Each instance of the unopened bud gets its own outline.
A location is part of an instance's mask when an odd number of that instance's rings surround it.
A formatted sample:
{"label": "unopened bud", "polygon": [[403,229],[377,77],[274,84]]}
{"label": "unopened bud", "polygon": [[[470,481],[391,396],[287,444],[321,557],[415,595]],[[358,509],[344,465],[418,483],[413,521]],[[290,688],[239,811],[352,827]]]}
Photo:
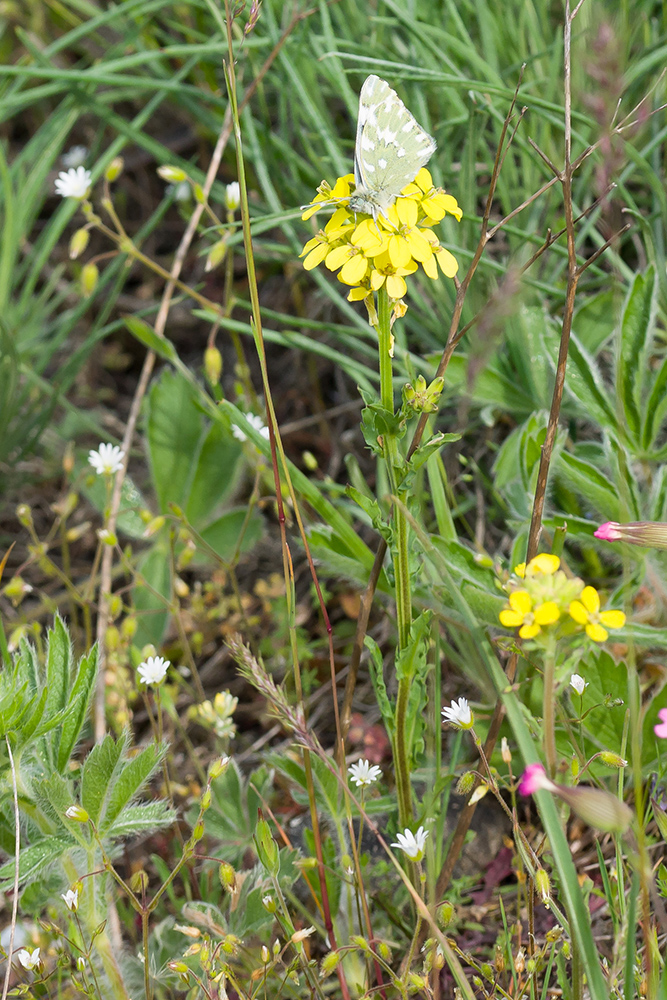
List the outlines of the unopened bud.
{"label": "unopened bud", "polygon": [[22,526],[27,527],[31,527],[33,523],[32,515],[30,507],[27,504],[23,503],[17,506],[16,513],[17,518]]}
{"label": "unopened bud", "polygon": [[142,535],[145,538],[150,538],[163,528],[166,521],[165,515],[158,515],[150,519]]}
{"label": "unopened bud", "polygon": [[598,757],[603,763],[609,767],[618,769],[626,767],[628,763],[628,761],[624,759],[619,755],[610,751],[600,751]]}
{"label": "unopened bud", "polygon": [[211,781],[214,780],[223,774],[226,770],[230,761],[230,756],[225,756],[214,762],[209,766],[208,774]]}
{"label": "unopened bud", "polygon": [[223,366],[222,355],[218,348],[214,346],[209,346],[206,350],[204,356],[204,366],[206,377],[209,383],[214,386],[219,384]]}
{"label": "unopened bud", "polygon": [[261,950],[261,960],[264,965],[268,964],[270,960],[271,956],[270,952],[266,945],[262,945]]}
{"label": "unopened bud", "polygon": [[224,259],[227,251],[227,239],[221,239],[212,246],[207,257],[204,271],[209,272],[216,268]]}
{"label": "unopened bud", "polygon": [[318,462],[314,454],[307,450],[302,453],[302,459],[307,470],[310,471],[316,471],[318,468]]}
{"label": "unopened bud", "polygon": [[271,914],[276,913],[276,903],[273,897],[269,895],[267,895],[262,898],[262,904],[267,912]]}
{"label": "unopened bud", "polygon": [[570,807],[577,815],[593,828],[607,832],[624,833],[632,822],[633,812],[627,804],[608,791],[585,785],[581,785],[573,788],[558,785],[556,792]]}
{"label": "unopened bud", "polygon": [[486,783],[482,781],[475,789],[470,797],[468,805],[473,805],[480,801],[487,793],[489,791],[489,787]]}
{"label": "unopened bud", "polygon": [[476,775],[473,771],[466,772],[460,777],[456,787],[456,793],[460,795],[468,795],[472,789],[475,783]]}
{"label": "unopened bud", "polygon": [[521,948],[517,953],[517,954],[514,960],[514,964],[516,972],[520,975],[525,969],[525,958],[524,953]]}
{"label": "unopened bud", "polygon": [[86,227],[82,227],[73,233],[69,245],[69,253],[70,259],[76,259],[87,247],[89,240],[89,232]]}
{"label": "unopened bud", "polygon": [[503,737],[501,743],[501,753],[502,759],[504,763],[509,765],[512,760],[512,756],[510,748],[506,737]]}
{"label": "unopened bud", "polygon": [[320,978],[324,979],[331,975],[336,969],[340,963],[341,957],[337,952],[333,951],[327,954],[322,960],[320,964]]}
{"label": "unopened bud", "polygon": [[113,159],[106,169],[104,175],[107,181],[111,183],[115,181],[119,177],[123,170],[124,166],[124,161],[122,157],[118,156]]}
{"label": "unopened bud", "polygon": [[380,957],[386,962],[390,962],[392,957],[392,952],[390,947],[385,941],[381,941],[377,946],[377,950]]}
{"label": "unopened bud", "polygon": [[198,182],[193,185],[193,193],[196,201],[201,204],[205,204],[206,198],[204,191],[202,187]]}
{"label": "unopened bud", "polygon": [[225,198],[225,206],[229,212],[233,212],[240,206],[240,186],[238,182],[232,182],[226,185]]}
{"label": "unopened bud", "polygon": [[162,165],[157,170],[158,175],[165,181],[176,184],[181,182],[187,180],[187,174],[180,168],[168,165]]}
{"label": "unopened bud", "polygon": [[140,869],[133,873],[129,881],[130,888],[136,893],[138,892],[142,893],[147,890],[149,883],[149,878],[147,873],[144,869]]}
{"label": "unopened bud", "polygon": [[550,879],[548,873],[542,868],[538,868],[534,877],[536,891],[543,901],[547,901],[550,897],[551,893]]}
{"label": "unopened bud", "polygon": [[80,823],[87,823],[89,820],[89,815],[85,809],[78,805],[72,805],[65,811],[65,815],[68,819],[76,821]]}
{"label": "unopened bud", "polygon": [[80,289],[83,296],[87,298],[91,296],[97,286],[99,278],[99,271],[95,263],[90,262],[82,268],[80,276]]}
{"label": "unopened bud", "polygon": [[11,579],[4,588],[3,592],[10,600],[14,607],[18,607],[25,596],[33,590],[32,586],[24,581],[19,575]]}
{"label": "unopened bud", "polygon": [[500,947],[496,946],[494,960],[494,964],[497,974],[501,974],[504,972],[506,965],[505,960],[505,956],[503,951]]}
{"label": "unopened bud", "polygon": [[449,900],[445,900],[440,906],[437,911],[437,919],[440,925],[444,929],[446,929],[452,921],[454,914],[454,906]]}
{"label": "unopened bud", "polygon": [[235,870],[232,865],[227,862],[222,862],[219,867],[219,878],[223,888],[230,892],[234,892],[236,888],[236,875]]}
{"label": "unopened bud", "polygon": [[291,936],[291,941],[294,943],[299,943],[307,938],[315,932],[315,926],[309,926],[309,927],[298,930],[294,932]]}

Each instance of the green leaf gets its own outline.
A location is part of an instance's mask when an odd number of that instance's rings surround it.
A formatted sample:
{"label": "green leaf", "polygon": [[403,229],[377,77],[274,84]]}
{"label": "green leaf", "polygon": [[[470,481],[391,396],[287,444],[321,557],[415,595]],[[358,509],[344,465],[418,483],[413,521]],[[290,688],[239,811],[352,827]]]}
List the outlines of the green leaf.
{"label": "green leaf", "polygon": [[653,268],[649,268],[644,275],[640,274],[636,275],[624,307],[621,326],[620,354],[617,367],[617,394],[623,404],[628,430],[632,438],[637,442],[640,437],[640,406],[644,396],[644,381],[653,340],[656,307],[657,303],[655,275]]}
{"label": "green leaf", "polygon": [[178,359],[178,354],[172,343],[164,337],[158,336],[153,328],[138,316],[127,315],[123,317],[123,321],[131,334],[148,348],[160,357],[172,363]]}
{"label": "green leaf", "polygon": [[369,671],[377,703],[381,713],[389,737],[393,740],[395,709],[388,696],[384,679],[382,654],[376,641],[367,634],[364,639],[364,645],[370,652]]}
{"label": "green leaf", "polygon": [[75,745],[80,736],[88,711],[96,680],[98,663],[97,648],[95,644],[87,656],[83,656],[79,662],[74,683],[70,692],[67,715],[61,727],[60,742],[58,750],[57,763],[58,770],[62,772],[66,768]]}
{"label": "green leaf", "polygon": [[60,615],[56,614],[53,628],[48,630],[46,662],[46,685],[48,692],[46,708],[48,713],[61,710],[66,706],[72,666],[72,650],[70,638],[65,624]]}
{"label": "green leaf", "polygon": [[240,460],[243,454],[241,444],[233,438],[229,430],[221,423],[216,423],[210,429],[203,442],[185,506],[185,512],[188,520],[198,531],[208,524],[219,511],[225,501],[234,490],[244,467],[244,463]]}
{"label": "green leaf", "polygon": [[204,420],[201,410],[195,401],[193,389],[180,374],[166,368],[152,385],[147,401],[147,446],[153,481],[161,513],[168,513],[170,502],[185,508],[203,440]]}
{"label": "green leaf", "polygon": [[582,345],[575,334],[571,334],[569,347],[567,373],[564,392],[569,403],[575,405],[577,411],[588,420],[592,417],[602,426],[618,434],[618,422],[614,407],[613,397],[605,383],[596,360]]}
{"label": "green leaf", "polygon": [[122,810],[126,810],[130,801],[141,789],[167,753],[168,747],[166,742],[159,745],[152,743],[146,746],[128,762],[124,763],[116,777],[105,808],[98,824],[100,832],[106,835]]}
{"label": "green leaf", "polygon": [[611,520],[620,520],[620,499],[618,493],[610,479],[589,462],[579,458],[568,452],[562,451],[558,459],[557,470],[559,478],[561,478],[584,499],[591,509],[601,518]]}
{"label": "green leaf", "polygon": [[129,733],[125,731],[116,741],[109,734],[95,745],[86,758],[83,765],[81,783],[81,805],[88,813],[93,822],[97,825],[101,814],[104,800],[108,793],[116,772],[120,765],[121,757],[125,753],[130,741]]}
{"label": "green leaf", "polygon": [[395,664],[397,680],[407,679],[411,680],[424,674],[427,647],[430,635],[430,625],[433,613],[427,609],[411,622],[408,642],[405,648],[397,652]]}
{"label": "green leaf", "polygon": [[238,508],[228,511],[199,533],[207,545],[225,562],[231,561],[237,551],[246,552],[252,549],[262,536],[264,525],[263,519],[255,509],[248,518],[247,508]]}
{"label": "green leaf", "polygon": [[112,837],[116,838],[141,833],[146,833],[171,824],[177,817],[177,813],[166,802],[158,801],[149,803],[125,806],[122,813],[109,826],[105,827],[103,834],[105,838]]}
{"label": "green leaf", "polygon": [[162,534],[139,560],[137,567],[138,581],[132,589],[132,599],[137,616],[138,626],[134,638],[135,644],[140,648],[150,642],[157,647],[161,644],[168,621],[168,609],[171,598],[170,552],[167,540]]}
{"label": "green leaf", "polygon": [[[23,885],[32,882],[52,864],[62,859],[66,852],[77,844],[72,837],[50,836],[21,850],[19,857],[19,884]],[[6,892],[13,886],[15,865],[13,857],[0,867],[0,891]]]}

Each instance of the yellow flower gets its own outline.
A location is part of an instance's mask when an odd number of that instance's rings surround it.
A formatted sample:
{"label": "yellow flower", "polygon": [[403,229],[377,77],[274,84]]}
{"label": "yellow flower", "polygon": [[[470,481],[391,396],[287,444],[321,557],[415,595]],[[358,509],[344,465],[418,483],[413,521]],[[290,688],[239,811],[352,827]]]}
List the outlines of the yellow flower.
{"label": "yellow flower", "polygon": [[300,256],[305,257],[303,264],[305,270],[310,270],[319,265],[327,256],[331,249],[341,244],[344,238],[354,227],[351,217],[345,208],[341,207],[334,214],[324,228],[304,246]]}
{"label": "yellow flower", "polygon": [[431,175],[427,168],[423,166],[418,173],[413,183],[407,186],[402,193],[405,195],[418,197],[421,209],[431,222],[436,223],[441,221],[447,213],[452,214],[459,222],[462,217],[462,211],[454,197],[445,193],[442,189],[434,187]]}
{"label": "yellow flower", "polygon": [[370,277],[370,288],[376,292],[385,282],[390,299],[401,299],[407,292],[407,285],[403,277],[417,271],[417,264],[411,261],[408,266],[401,268],[396,268],[392,263],[388,253],[373,258],[373,267]]}
{"label": "yellow flower", "polygon": [[579,600],[572,601],[569,606],[569,615],[579,624],[585,626],[586,633],[593,641],[604,642],[608,637],[607,628],[613,629],[622,628],[625,623],[626,617],[622,611],[614,610],[600,612],[600,598],[596,589],[590,586],[586,586],[581,593]]}
{"label": "yellow flower", "polygon": [[552,575],[556,573],[560,566],[560,557],[549,553],[541,553],[533,558],[526,566],[525,562],[517,565],[514,569],[514,574],[522,578],[534,576],[538,574]]}
{"label": "yellow flower", "polygon": [[544,602],[533,608],[532,597],[524,590],[517,590],[509,595],[509,607],[500,612],[499,618],[502,625],[509,628],[520,626],[519,636],[526,639],[533,638],[539,634],[542,626],[553,624],[560,619],[560,610],[555,602],[551,601]]}
{"label": "yellow flower", "polygon": [[350,285],[358,285],[365,277],[369,267],[369,263],[362,249],[351,244],[346,243],[337,246],[328,253],[325,259],[326,267],[333,271],[340,269],[338,277],[343,283]]}
{"label": "yellow flower", "polygon": [[407,266],[412,259],[422,263],[433,256],[433,248],[423,231],[417,228],[418,214],[418,203],[413,199],[400,197],[387,211],[387,221],[382,216],[379,220],[385,229],[388,224],[391,230],[388,246],[388,252],[392,265],[398,268]]}
{"label": "yellow flower", "polygon": [[304,211],[301,216],[304,221],[308,219],[315,214],[318,210],[334,201],[346,199],[350,197],[350,184],[354,182],[354,174],[348,174],[338,179],[332,189],[327,181],[322,181],[318,188],[318,193],[311,203]]}

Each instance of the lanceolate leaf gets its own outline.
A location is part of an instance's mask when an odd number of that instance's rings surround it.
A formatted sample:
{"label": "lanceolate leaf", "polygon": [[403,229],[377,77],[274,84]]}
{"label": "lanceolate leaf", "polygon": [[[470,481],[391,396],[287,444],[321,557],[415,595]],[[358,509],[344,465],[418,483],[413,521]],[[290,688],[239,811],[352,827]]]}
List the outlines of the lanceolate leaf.
{"label": "lanceolate leaf", "polygon": [[[73,838],[51,836],[21,850],[19,857],[19,885],[33,881],[49,866],[58,860],[72,847],[76,844]],[[0,866],[0,891],[7,891],[13,886],[14,878],[14,858]]]}
{"label": "lanceolate leaf", "polygon": [[620,353],[617,369],[617,390],[619,398],[623,404],[628,431],[633,439],[638,441],[640,436],[640,406],[644,396],[644,388],[648,358],[652,346],[656,304],[655,276],[653,268],[649,268],[644,275],[640,274],[636,276],[626,302],[622,319]]}
{"label": "lanceolate leaf", "polygon": [[77,741],[86,718],[92,695],[97,674],[97,646],[95,645],[87,656],[82,657],[78,665],[75,681],[70,694],[67,715],[61,727],[60,742],[58,749],[57,766],[59,771],[64,771],[67,766],[74,747]]}
{"label": "lanceolate leaf", "polygon": [[120,813],[140,790],[158,765],[166,753],[168,748],[166,742],[159,745],[151,743],[139,752],[131,761],[123,763],[122,768],[116,777],[113,787],[108,797],[107,806],[100,821],[100,832],[106,834]]}

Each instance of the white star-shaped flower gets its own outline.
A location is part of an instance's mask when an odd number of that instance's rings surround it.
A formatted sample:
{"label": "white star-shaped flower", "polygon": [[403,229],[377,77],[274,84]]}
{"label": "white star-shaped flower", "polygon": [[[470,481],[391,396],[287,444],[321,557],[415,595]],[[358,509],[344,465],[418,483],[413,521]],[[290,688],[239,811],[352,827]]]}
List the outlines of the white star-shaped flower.
{"label": "white star-shaped flower", "polygon": [[[261,417],[251,413],[245,414],[246,419],[251,426],[261,434],[261,436],[267,439],[269,438],[269,432],[268,428],[264,423]],[[232,427],[232,432],[234,437],[241,441],[247,440],[246,434],[238,427],[234,425]]]}
{"label": "white star-shaped flower", "polygon": [[65,168],[77,168],[83,164],[88,154],[88,148],[82,145],[75,145],[69,149],[66,153],[61,156],[61,162]]}
{"label": "white star-shaped flower", "polygon": [[446,707],[442,709],[442,714],[444,721],[448,722],[456,728],[467,729],[472,727],[474,720],[468,702],[465,698],[461,697],[457,701],[451,700],[451,707]]}
{"label": "white star-shaped flower", "polygon": [[371,785],[381,776],[382,772],[380,767],[376,765],[371,765],[367,759],[360,758],[357,764],[353,764],[348,768],[348,772],[358,788]]}
{"label": "white star-shaped flower", "polygon": [[98,475],[113,475],[123,467],[124,451],[116,445],[112,445],[108,443],[101,443],[97,450],[90,450],[88,458],[88,462],[95,470]]}
{"label": "white star-shaped flower", "polygon": [[64,901],[68,909],[72,911],[76,911],[78,907],[79,889],[69,889],[65,894],[61,894],[61,897]]}
{"label": "white star-shaped flower", "polygon": [[92,181],[92,177],[91,172],[82,166],[78,166],[77,169],[71,168],[67,171],[60,172],[55,182],[55,190],[57,194],[64,198],[71,197],[81,200],[86,197]]}
{"label": "white star-shaped flower", "polygon": [[149,657],[138,666],[137,671],[141,681],[147,685],[159,685],[164,678],[170,665],[170,661],[158,656],[154,657]]}
{"label": "white star-shaped flower", "polygon": [[588,682],[585,681],[583,677],[575,673],[570,677],[570,686],[575,690],[577,694],[581,696],[588,685]]}
{"label": "white star-shaped flower", "polygon": [[407,827],[402,834],[397,833],[397,842],[392,843],[391,846],[400,848],[412,861],[419,861],[423,856],[425,842],[429,832],[421,825],[415,835]]}
{"label": "white star-shaped flower", "polygon": [[32,951],[32,952],[24,948],[21,949],[16,953],[18,960],[24,969],[31,971],[38,967],[41,963],[40,954],[40,948],[38,947]]}

